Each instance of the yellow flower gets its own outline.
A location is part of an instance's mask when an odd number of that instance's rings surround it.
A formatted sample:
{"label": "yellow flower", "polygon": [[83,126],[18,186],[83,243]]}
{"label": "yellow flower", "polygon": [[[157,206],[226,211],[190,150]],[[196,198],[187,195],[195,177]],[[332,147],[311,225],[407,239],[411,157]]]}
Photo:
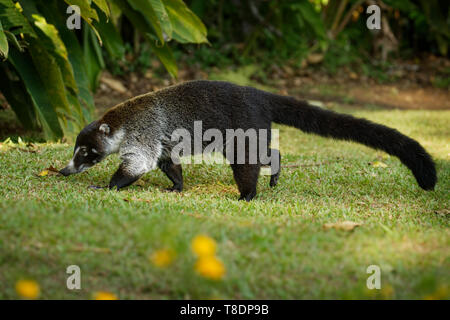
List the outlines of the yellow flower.
{"label": "yellow flower", "polygon": [[199,257],[212,256],[215,254],[217,245],[215,241],[211,238],[205,235],[198,235],[192,240],[191,245],[193,252]]}
{"label": "yellow flower", "polygon": [[20,280],[16,283],[15,287],[17,294],[23,298],[30,299],[37,299],[40,293],[40,288],[37,282],[33,280]]}
{"label": "yellow flower", "polygon": [[214,280],[218,280],[222,279],[226,272],[224,264],[217,258],[214,256],[210,255],[208,256],[204,256],[199,258],[195,266],[195,270],[202,276],[206,278]]}
{"label": "yellow flower", "polygon": [[156,251],[150,256],[150,260],[155,266],[163,268],[168,266],[172,263],[175,258],[175,253],[173,250],[169,249],[161,249]]}
{"label": "yellow flower", "polygon": [[118,298],[115,294],[108,292],[103,291],[99,291],[94,294],[94,300],[118,300]]}
{"label": "yellow flower", "polygon": [[448,299],[449,296],[448,289],[446,286],[441,286],[432,294],[429,295],[423,298],[426,300],[444,300]]}

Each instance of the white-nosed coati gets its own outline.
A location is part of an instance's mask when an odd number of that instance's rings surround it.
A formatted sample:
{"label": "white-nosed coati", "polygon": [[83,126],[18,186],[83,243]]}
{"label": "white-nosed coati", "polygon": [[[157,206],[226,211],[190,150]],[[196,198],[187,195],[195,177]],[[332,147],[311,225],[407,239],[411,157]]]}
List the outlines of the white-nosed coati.
{"label": "white-nosed coati", "polygon": [[[400,159],[412,172],[421,188],[428,190],[433,190],[437,180],[434,164],[430,156],[419,143],[394,129],[365,120],[323,109],[293,98],[220,81],[191,81],[139,96],[124,102],[111,109],[100,119],[86,126],[77,137],[73,158],[67,166],[59,172],[65,175],[82,172],[113,153],[119,153],[122,162],[109,183],[109,188],[122,188],[131,184],[147,172],[158,166],[173,183],[172,191],[181,191],[183,186],[182,169],[180,164],[175,164],[171,158],[171,150],[175,144],[170,138],[175,129],[184,128],[193,134],[194,121],[202,121],[203,130],[216,128],[224,132],[227,129],[270,129],[272,122],[293,126],[307,133],[312,133],[331,138],[354,141],[376,149],[380,149]],[[255,195],[261,163],[231,164],[236,183],[241,194],[240,199],[251,200]],[[279,170],[272,172],[271,186],[275,186],[279,174]]]}

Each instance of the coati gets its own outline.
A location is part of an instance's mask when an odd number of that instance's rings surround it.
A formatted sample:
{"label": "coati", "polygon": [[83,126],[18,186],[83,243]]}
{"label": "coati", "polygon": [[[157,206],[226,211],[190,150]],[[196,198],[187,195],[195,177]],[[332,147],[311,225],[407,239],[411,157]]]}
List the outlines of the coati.
{"label": "coati", "polygon": [[[65,176],[86,170],[112,153],[119,153],[122,162],[108,184],[110,189],[118,189],[128,186],[137,180],[144,174],[158,166],[173,183],[172,191],[182,191],[183,186],[182,167],[173,161],[170,155],[174,144],[170,136],[177,128],[184,128],[192,134],[194,121],[202,120],[203,130],[216,128],[224,132],[227,129],[267,129],[269,133],[272,122],[295,127],[307,133],[313,133],[325,137],[354,141],[376,149],[380,149],[400,159],[412,172],[421,188],[428,190],[433,190],[437,180],[435,166],[430,156],[418,142],[391,128],[365,120],[323,109],[288,96],[279,95],[252,88],[221,81],[212,81],[201,80],[187,82],[136,97],[119,104],[108,111],[100,119],[89,124],[80,132],[76,140],[73,157],[69,164],[59,172]],[[240,193],[240,200],[250,201],[255,195],[261,163],[230,164]],[[279,167],[271,176],[270,185],[275,187],[280,172]],[[280,157],[278,150],[270,150],[276,157]]]}

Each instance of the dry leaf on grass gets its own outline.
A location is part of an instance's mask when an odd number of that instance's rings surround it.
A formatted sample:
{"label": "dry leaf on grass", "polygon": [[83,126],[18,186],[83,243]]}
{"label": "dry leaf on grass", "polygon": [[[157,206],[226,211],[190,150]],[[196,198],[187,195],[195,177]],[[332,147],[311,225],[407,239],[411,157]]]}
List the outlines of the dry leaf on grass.
{"label": "dry leaf on grass", "polygon": [[152,203],[152,201],[147,199],[143,199],[133,198],[130,199],[124,198],[123,201],[128,202],[143,202]]}
{"label": "dry leaf on grass", "polygon": [[384,168],[388,167],[388,165],[380,161],[375,161],[371,163],[370,164],[370,165],[376,168]]}
{"label": "dry leaf on grass", "polygon": [[358,223],[350,221],[342,221],[344,222],[328,223],[324,224],[323,226],[325,230],[333,229],[345,231],[351,231],[355,229],[357,227],[363,225],[360,223]]}
{"label": "dry leaf on grass", "polygon": [[450,214],[450,209],[439,209],[441,210],[436,210],[435,213],[442,216],[449,216]]}
{"label": "dry leaf on grass", "polygon": [[58,170],[55,167],[51,166],[43,170],[39,173],[38,172],[37,176],[42,177],[46,176],[51,175],[51,176],[58,175],[60,174]]}

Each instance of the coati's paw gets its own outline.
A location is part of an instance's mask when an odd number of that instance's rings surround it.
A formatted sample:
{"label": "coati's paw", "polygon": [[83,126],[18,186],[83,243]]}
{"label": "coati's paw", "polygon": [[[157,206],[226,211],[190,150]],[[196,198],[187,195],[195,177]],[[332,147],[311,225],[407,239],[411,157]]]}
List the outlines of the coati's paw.
{"label": "coati's paw", "polygon": [[165,189],[166,191],[170,192],[174,192],[178,193],[182,192],[182,186],[175,186]]}
{"label": "coati's paw", "polygon": [[109,187],[107,186],[101,186],[91,185],[87,188],[91,189],[95,189],[96,190],[101,189],[105,189]]}
{"label": "coati's paw", "polygon": [[277,185],[278,181],[279,175],[272,175],[270,181],[269,185],[271,186],[269,187],[275,187]]}
{"label": "coati's paw", "polygon": [[255,196],[256,195],[256,191],[252,191],[254,192],[248,193],[250,194],[242,195],[242,193],[239,199],[239,201],[245,200],[247,202],[251,201]]}

